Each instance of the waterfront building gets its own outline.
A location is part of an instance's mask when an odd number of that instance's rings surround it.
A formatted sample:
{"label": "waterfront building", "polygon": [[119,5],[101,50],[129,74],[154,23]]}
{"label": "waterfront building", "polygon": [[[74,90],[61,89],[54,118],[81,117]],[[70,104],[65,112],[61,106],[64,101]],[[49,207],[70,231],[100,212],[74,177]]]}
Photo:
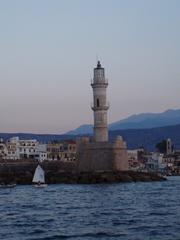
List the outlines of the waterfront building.
{"label": "waterfront building", "polygon": [[39,143],[36,139],[32,139],[24,140],[18,138],[20,137],[11,137],[6,143],[2,142],[0,142],[0,159],[9,160],[20,160],[31,159],[37,161],[42,162],[46,160],[52,161],[53,160],[58,160],[66,162],[67,161],[75,161],[76,151],[76,142],[72,140],[70,140],[59,142],[54,142],[47,144],[43,144]]}
{"label": "waterfront building", "polygon": [[65,161],[63,162],[70,161],[75,161],[76,151],[76,142],[72,140],[68,140],[68,141],[49,143],[47,146],[47,160],[52,161],[52,160],[59,161]]}
{"label": "waterfront building", "polygon": [[4,143],[2,139],[1,138],[0,145],[0,159],[3,159],[7,156],[8,152],[6,144]]}
{"label": "waterfront building", "polygon": [[68,140],[64,142],[63,145],[63,153],[62,160],[65,161],[75,161],[76,159],[76,141],[70,140]]}
{"label": "waterfront building", "polygon": [[36,159],[36,156],[37,152],[36,152],[38,144],[39,144],[37,140],[35,139],[26,140],[22,140],[18,139],[18,146],[19,158],[21,159],[26,158],[24,159],[28,158],[32,159]]}
{"label": "waterfront building", "polygon": [[136,149],[132,150],[127,150],[128,159],[129,169],[132,170],[139,170],[141,167],[141,163],[138,158],[139,149]]}
{"label": "waterfront building", "polygon": [[164,156],[164,161],[167,165],[168,172],[174,174],[180,174],[180,150],[174,150],[173,153]]}
{"label": "waterfront building", "polygon": [[4,155],[4,159],[14,160],[23,159],[35,159],[36,155],[36,148],[38,144],[38,141],[34,139],[30,140],[20,140],[19,137],[11,137],[6,143],[7,153],[5,157]]}
{"label": "waterfront building", "polygon": [[164,154],[156,152],[152,152],[154,153],[149,154],[147,157],[145,164],[145,169],[149,172],[156,172],[165,173],[167,169],[167,165],[168,164],[164,163],[163,156],[164,158]]}
{"label": "waterfront building", "polygon": [[19,143],[19,137],[13,137],[9,139],[6,143],[7,150],[7,154],[4,159],[16,160],[20,159],[19,151],[18,147]]}
{"label": "waterfront building", "polygon": [[42,162],[46,160],[47,160],[47,144],[38,144],[36,147],[36,158],[35,156],[36,160],[38,160],[40,162]]}
{"label": "waterfront building", "polygon": [[55,143],[51,142],[53,143],[48,143],[47,146],[47,159],[50,161],[54,160],[56,161],[61,159],[62,158],[63,148],[63,143],[57,142],[59,143],[53,142]]}

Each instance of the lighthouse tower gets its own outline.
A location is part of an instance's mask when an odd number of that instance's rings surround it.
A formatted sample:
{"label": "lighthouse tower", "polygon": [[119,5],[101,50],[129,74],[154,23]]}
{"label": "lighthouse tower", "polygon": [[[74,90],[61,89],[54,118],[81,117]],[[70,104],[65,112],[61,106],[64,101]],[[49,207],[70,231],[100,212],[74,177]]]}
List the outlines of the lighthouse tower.
{"label": "lighthouse tower", "polygon": [[102,68],[99,60],[95,69],[94,67],[94,76],[93,81],[91,85],[93,90],[93,100],[92,109],[94,112],[94,142],[108,142],[108,135],[107,116],[107,111],[109,107],[106,100],[106,89],[108,85],[107,81],[105,78],[105,72],[103,66]]}
{"label": "lighthouse tower", "polygon": [[106,91],[108,84],[105,78],[105,71],[98,60],[97,66],[94,70],[94,75],[93,80],[91,84],[93,91],[93,100],[92,109],[94,113],[94,141],[90,141],[90,138],[86,137],[81,137],[76,140],[77,145],[77,151],[76,155],[77,163],[77,171],[81,173],[83,172],[88,173],[86,172],[92,173],[96,172],[123,171],[128,170],[128,166],[127,147],[121,136],[118,136],[113,142],[109,142],[108,138],[107,112],[109,107],[107,103],[106,96]]}

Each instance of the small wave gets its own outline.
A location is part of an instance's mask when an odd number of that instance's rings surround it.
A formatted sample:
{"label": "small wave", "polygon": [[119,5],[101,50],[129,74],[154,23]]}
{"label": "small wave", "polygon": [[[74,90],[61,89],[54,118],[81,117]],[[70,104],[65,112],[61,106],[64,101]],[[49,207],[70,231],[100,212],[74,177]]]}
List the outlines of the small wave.
{"label": "small wave", "polygon": [[40,229],[36,229],[32,232],[30,233],[33,235],[40,234],[46,232],[44,230]]}
{"label": "small wave", "polygon": [[[167,214],[167,212],[152,212],[150,213],[149,214],[149,215],[154,216],[166,216]],[[168,215],[173,215],[173,213],[169,212]]]}
{"label": "small wave", "polygon": [[50,240],[67,239],[84,238],[89,237],[98,238],[96,239],[102,238],[104,239],[106,237],[122,237],[127,235],[124,233],[112,233],[102,232],[98,232],[96,233],[88,233],[73,235],[56,235],[43,238],[43,240]]}

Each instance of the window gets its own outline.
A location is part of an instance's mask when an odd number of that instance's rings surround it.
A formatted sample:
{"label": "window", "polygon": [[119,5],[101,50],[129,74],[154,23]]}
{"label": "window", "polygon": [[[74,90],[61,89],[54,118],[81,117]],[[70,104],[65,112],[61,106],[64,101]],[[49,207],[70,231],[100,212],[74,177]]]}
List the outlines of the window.
{"label": "window", "polygon": [[98,108],[100,104],[99,103],[99,99],[97,97],[97,106]]}

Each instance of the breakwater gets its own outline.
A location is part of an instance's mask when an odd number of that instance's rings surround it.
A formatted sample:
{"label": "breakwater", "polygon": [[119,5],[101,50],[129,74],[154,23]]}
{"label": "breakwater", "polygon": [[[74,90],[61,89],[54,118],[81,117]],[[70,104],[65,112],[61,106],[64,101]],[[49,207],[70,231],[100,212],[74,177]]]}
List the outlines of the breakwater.
{"label": "breakwater", "polygon": [[[145,181],[157,181],[164,180],[166,179],[156,174],[130,171],[118,172],[107,171],[105,172],[77,172],[75,163],[71,162],[66,163],[58,161],[46,161],[40,164],[45,171],[45,175],[46,183],[50,184],[63,183],[103,183],[122,182]],[[37,166],[39,162],[31,161],[23,161],[19,162],[0,162],[0,184],[2,183],[31,184],[34,173]]]}

